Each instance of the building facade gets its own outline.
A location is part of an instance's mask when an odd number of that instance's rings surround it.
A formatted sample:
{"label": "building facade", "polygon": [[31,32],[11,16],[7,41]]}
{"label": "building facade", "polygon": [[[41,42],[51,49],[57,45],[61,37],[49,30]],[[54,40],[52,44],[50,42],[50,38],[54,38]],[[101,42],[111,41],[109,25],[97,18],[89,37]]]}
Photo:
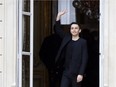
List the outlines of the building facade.
{"label": "building facade", "polygon": [[[19,26],[19,12],[18,14],[19,8],[18,9],[19,1],[21,0],[0,0],[0,87],[19,87],[19,83],[18,82],[19,78],[18,69],[18,61],[17,63],[18,57],[18,39],[19,30],[18,32]],[[100,48],[100,59],[99,63],[100,77],[99,82],[100,80],[100,86],[98,87],[116,87],[116,82],[115,84],[116,78],[115,78],[116,76],[116,57],[116,43],[115,38],[116,40],[116,33],[115,35],[116,30],[115,28],[116,14],[115,9],[116,11],[116,1],[112,0],[101,0],[100,3]]]}
{"label": "building facade", "polygon": [[17,40],[16,42],[17,34],[16,36],[17,28],[17,24],[16,22],[17,18],[16,20],[17,16],[16,18],[17,14],[16,16],[17,12],[16,10],[17,6],[16,8],[17,4],[16,6],[16,0],[8,1],[10,0],[0,0],[0,86],[3,87],[16,87],[16,58],[17,54],[16,56],[17,52],[16,54],[17,46],[16,47]]}

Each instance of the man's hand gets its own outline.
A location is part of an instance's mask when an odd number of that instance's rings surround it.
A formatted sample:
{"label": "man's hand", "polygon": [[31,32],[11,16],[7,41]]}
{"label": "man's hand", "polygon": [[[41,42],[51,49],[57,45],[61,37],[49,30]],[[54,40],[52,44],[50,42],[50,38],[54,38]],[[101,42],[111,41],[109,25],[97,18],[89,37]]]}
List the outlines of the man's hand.
{"label": "man's hand", "polygon": [[83,79],[83,75],[78,75],[77,78],[77,82],[81,82]]}
{"label": "man's hand", "polygon": [[57,15],[56,21],[60,20],[61,16],[67,13],[67,10],[62,10],[64,11],[59,12]]}

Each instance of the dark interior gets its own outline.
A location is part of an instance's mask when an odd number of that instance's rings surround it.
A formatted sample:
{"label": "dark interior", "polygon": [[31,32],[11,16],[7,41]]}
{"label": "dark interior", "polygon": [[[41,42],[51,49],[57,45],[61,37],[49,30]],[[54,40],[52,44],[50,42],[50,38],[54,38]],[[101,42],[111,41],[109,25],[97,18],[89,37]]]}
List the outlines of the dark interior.
{"label": "dark interior", "polygon": [[[60,87],[60,76],[54,77],[54,71],[48,71],[48,67],[49,68],[54,66],[53,60],[51,61],[50,59],[46,59],[47,61],[41,59],[39,55],[40,49],[45,39],[46,38],[53,35],[54,34],[53,27],[54,29],[55,18],[57,14],[58,10],[58,0],[35,0],[34,3],[34,71],[34,75],[33,79],[34,85],[33,87],[50,87],[50,81],[49,76],[51,79],[51,83],[54,84],[55,82],[56,86],[53,87]],[[82,25],[82,31],[80,35],[82,37],[86,39],[88,43],[89,60],[88,61],[87,68],[85,73],[83,82],[82,83],[82,87],[99,87],[99,18],[94,16],[96,16],[96,14],[98,12],[99,14],[99,1],[97,0],[93,2],[94,1],[88,0],[86,1],[82,0],[82,6],[83,4],[86,8],[86,3],[84,2],[88,2],[90,4],[90,8],[94,8],[92,10],[93,14],[89,15],[90,14],[86,15],[86,13],[82,12],[82,8],[81,10],[78,5],[74,3],[78,3],[78,0],[74,0],[75,2],[71,4],[75,7],[76,17],[76,21]],[[25,81],[23,81],[24,87],[29,87],[29,64],[28,57],[24,56],[26,58],[24,59],[25,65],[25,72],[23,72],[23,76],[25,76]],[[29,45],[29,41],[28,36],[30,31],[29,30],[27,26],[26,31],[26,36],[24,46],[26,47],[23,49],[27,49],[28,51]],[[46,45],[52,44],[53,45],[58,45],[55,47],[58,49],[60,43],[60,39],[56,36],[57,37],[57,41],[55,41],[52,43],[46,43]],[[45,48],[46,50],[47,51],[52,52],[54,57],[57,52],[57,50],[55,51],[52,51],[52,50],[52,47],[49,47],[49,49]],[[64,31],[67,32],[67,27],[68,29],[69,25],[62,25]],[[27,5],[25,8],[28,8],[28,4],[29,2],[28,0],[26,1]],[[52,75],[47,74],[50,72],[53,72]],[[59,44],[54,42],[57,42],[58,40]],[[55,71],[55,74],[57,74],[57,71]],[[29,20],[28,18],[24,20]],[[28,22],[26,25],[28,26]],[[55,48],[53,49],[54,50],[55,50]],[[45,63],[46,61],[46,65]],[[98,14],[97,15],[98,17]]]}

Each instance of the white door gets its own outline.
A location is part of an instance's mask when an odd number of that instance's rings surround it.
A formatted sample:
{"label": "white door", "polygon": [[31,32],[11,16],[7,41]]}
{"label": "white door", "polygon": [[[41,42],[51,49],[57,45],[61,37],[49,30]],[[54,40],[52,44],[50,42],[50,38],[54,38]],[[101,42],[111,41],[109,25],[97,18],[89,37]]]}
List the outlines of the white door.
{"label": "white door", "polygon": [[19,16],[19,26],[18,26],[19,28],[18,35],[19,33],[18,37],[19,35],[18,46],[18,77],[19,75],[18,79],[19,77],[18,82],[18,87],[33,87],[33,6],[34,8],[33,0],[19,0],[18,9],[19,9],[18,14],[19,14],[18,18]]}
{"label": "white door", "polygon": [[100,12],[100,18],[99,22],[100,20],[99,27],[100,29],[99,34],[100,32],[99,37],[100,37],[99,40],[100,38],[99,49],[99,54],[100,52],[99,57],[99,87],[104,87],[104,34],[103,36],[104,32],[104,10],[105,4],[104,0],[100,0],[100,8],[99,6]]}

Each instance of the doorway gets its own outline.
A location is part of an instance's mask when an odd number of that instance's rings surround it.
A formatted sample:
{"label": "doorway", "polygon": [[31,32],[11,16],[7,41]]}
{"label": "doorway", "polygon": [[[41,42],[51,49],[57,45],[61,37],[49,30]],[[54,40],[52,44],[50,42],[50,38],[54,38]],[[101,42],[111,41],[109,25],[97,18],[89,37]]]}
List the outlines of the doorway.
{"label": "doorway", "polygon": [[[50,36],[48,35],[52,34],[52,27],[53,23],[52,21],[53,19],[51,15],[55,15],[54,11],[55,12],[57,12],[53,9],[56,9],[57,5],[56,3],[57,1],[52,2],[52,1],[33,0],[32,0],[19,0],[18,5],[19,22],[18,39],[18,71],[18,79],[19,77],[17,84],[18,82],[18,87],[48,87],[49,83],[48,78],[48,74],[47,70],[45,66],[41,61],[39,57],[39,52],[42,42],[43,41],[45,37]],[[55,8],[52,7],[54,4]]]}
{"label": "doorway", "polygon": [[[19,42],[19,53],[20,53],[19,66],[20,71],[19,72],[19,81],[19,87],[49,87],[48,71],[42,61],[40,60],[39,55],[39,50],[45,37],[46,37],[52,34],[53,32],[53,26],[56,14],[57,14],[58,8],[58,1],[44,1],[24,0],[20,0],[19,5],[22,8],[19,8]],[[78,22],[80,22],[82,24],[83,30],[81,36],[82,34],[82,37],[88,40],[88,46],[90,55],[89,55],[90,57],[87,69],[87,74],[85,74],[85,79],[83,82],[83,87],[99,87],[99,45],[99,30],[100,32],[99,25],[99,21],[93,20],[88,19],[88,16],[84,15],[86,14],[81,13],[76,10],[77,14],[78,13],[80,14],[76,15]],[[62,25],[64,27],[64,31],[68,25]],[[20,49],[20,48],[24,48],[22,49]],[[95,82],[90,82],[93,81]],[[22,6],[21,4],[22,2]],[[54,5],[54,9],[53,7]],[[90,75],[91,73],[91,77]]]}

